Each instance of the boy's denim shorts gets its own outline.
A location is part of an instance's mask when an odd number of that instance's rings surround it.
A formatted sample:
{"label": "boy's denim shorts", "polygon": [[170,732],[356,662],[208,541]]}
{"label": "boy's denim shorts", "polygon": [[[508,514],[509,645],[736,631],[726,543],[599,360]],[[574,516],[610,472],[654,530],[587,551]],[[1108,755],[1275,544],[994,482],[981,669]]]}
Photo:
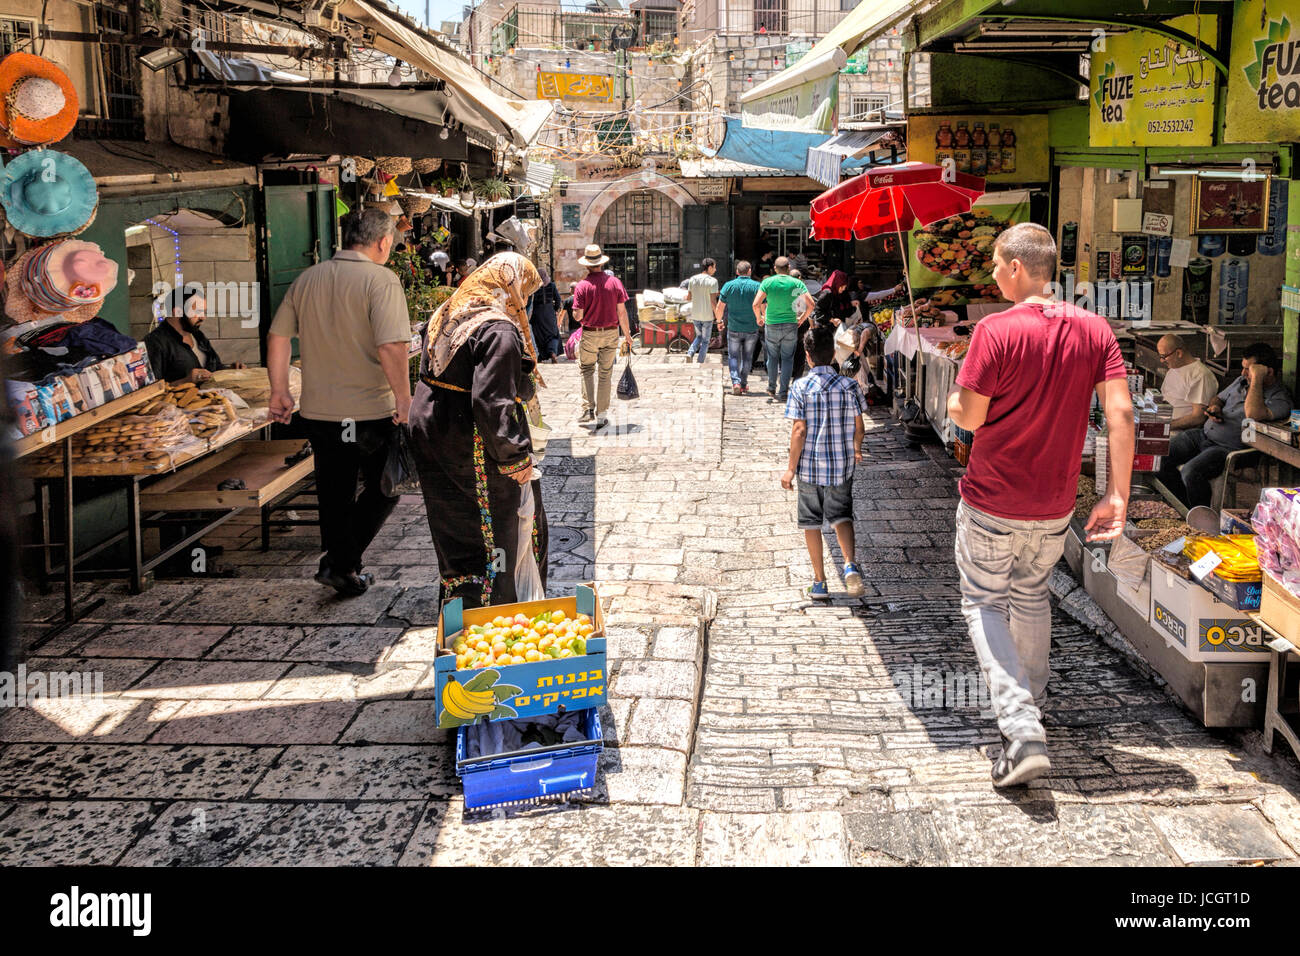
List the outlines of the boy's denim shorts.
{"label": "boy's denim shorts", "polygon": [[852,475],[844,483],[832,486],[823,486],[797,481],[798,494],[797,521],[798,528],[805,530],[821,530],[824,521],[833,526],[853,520]]}

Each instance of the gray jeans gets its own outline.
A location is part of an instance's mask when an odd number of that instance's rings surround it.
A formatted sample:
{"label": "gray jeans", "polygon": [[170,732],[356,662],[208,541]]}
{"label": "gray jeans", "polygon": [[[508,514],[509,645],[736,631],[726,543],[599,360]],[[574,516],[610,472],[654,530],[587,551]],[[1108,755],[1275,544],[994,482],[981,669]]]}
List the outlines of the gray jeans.
{"label": "gray jeans", "polygon": [[1011,520],[989,515],[960,502],[956,517],[955,553],[962,597],[961,606],[1001,731],[1008,739],[1046,740],[1035,698],[1042,699],[1048,683],[1051,615],[1047,582],[1053,568],[1062,556],[1069,517],[1042,521]]}

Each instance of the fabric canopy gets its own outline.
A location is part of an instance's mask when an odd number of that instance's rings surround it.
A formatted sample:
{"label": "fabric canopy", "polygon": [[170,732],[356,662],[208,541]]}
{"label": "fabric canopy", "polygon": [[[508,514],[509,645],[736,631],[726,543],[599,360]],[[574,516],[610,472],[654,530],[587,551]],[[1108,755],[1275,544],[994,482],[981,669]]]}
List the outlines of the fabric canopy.
{"label": "fabric canopy", "polygon": [[984,179],[956,172],[952,182],[943,181],[943,168],[933,164],[911,162],[890,166],[872,168],[816,197],[811,203],[812,237],[818,240],[856,238],[861,239],[892,232],[905,232],[917,221],[924,225],[969,210],[974,200],[984,193]]}
{"label": "fabric canopy", "polygon": [[375,32],[374,49],[399,59],[446,82],[450,96],[449,108],[454,118],[467,126],[505,137],[517,147],[526,147],[534,141],[551,114],[550,102],[508,99],[492,91],[479,79],[470,63],[455,53],[440,46],[400,22],[381,5],[365,0],[341,0],[337,10],[340,14],[365,26]]}
{"label": "fabric canopy", "polygon": [[866,42],[873,39],[902,17],[915,4],[915,0],[862,0],[851,13],[814,45],[797,63],[742,94],[740,101],[744,104],[785,91],[817,78],[808,71],[822,69],[827,62],[834,62],[837,49],[844,55],[850,55]]}
{"label": "fabric canopy", "polygon": [[846,160],[865,158],[873,146],[889,132],[886,128],[868,131],[844,132],[809,150],[806,171],[807,176],[827,186],[834,186],[839,183]]}
{"label": "fabric canopy", "polygon": [[[739,164],[744,167],[756,167],[781,171],[770,175],[803,175],[808,167],[811,151],[830,142],[825,134],[796,132],[745,127],[739,118],[727,117],[725,138],[713,158]],[[844,163],[844,157],[839,157],[845,169],[868,164],[867,159],[851,159]],[[734,175],[729,172],[714,175]]]}

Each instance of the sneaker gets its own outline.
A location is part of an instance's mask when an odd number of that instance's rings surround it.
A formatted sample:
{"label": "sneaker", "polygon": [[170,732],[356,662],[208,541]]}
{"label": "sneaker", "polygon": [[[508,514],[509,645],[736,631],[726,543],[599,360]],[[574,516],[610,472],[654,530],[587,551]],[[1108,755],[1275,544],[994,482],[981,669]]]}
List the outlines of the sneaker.
{"label": "sneaker", "polygon": [[579,424],[589,423],[595,420],[595,412],[591,409],[585,409],[580,416],[578,420]]}
{"label": "sneaker", "polygon": [[738,384],[733,384],[732,389],[732,394],[738,396],[742,394],[743,390],[742,386]]}
{"label": "sneaker", "polygon": [[992,782],[995,787],[1006,787],[1022,785],[1047,773],[1050,769],[1046,744],[1042,741],[1020,740],[1011,741],[1003,735],[1003,751],[992,767]]}
{"label": "sneaker", "polygon": [[844,567],[844,580],[848,594],[855,597],[860,596],[864,593],[862,577],[859,568],[853,563],[846,563]]}
{"label": "sneaker", "polygon": [[827,585],[825,581],[816,581],[805,589],[805,595],[809,598],[815,600],[830,600],[830,594]]}
{"label": "sneaker", "polygon": [[748,386],[744,384],[740,385],[741,394],[748,394],[749,392]]}
{"label": "sneaker", "polygon": [[595,429],[597,430],[605,428],[608,424],[608,417],[602,414],[597,416],[595,420]]}
{"label": "sneaker", "polygon": [[768,397],[775,399],[776,395],[775,389],[769,388],[765,390]]}
{"label": "sneaker", "polygon": [[775,396],[775,400],[779,403],[783,404],[787,402],[788,398],[788,393]]}

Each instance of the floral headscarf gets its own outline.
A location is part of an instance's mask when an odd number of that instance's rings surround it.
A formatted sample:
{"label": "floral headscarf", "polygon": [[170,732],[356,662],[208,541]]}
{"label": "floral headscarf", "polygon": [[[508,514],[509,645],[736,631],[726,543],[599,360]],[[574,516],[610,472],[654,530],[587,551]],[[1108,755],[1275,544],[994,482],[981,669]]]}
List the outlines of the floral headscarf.
{"label": "floral headscarf", "polygon": [[[526,314],[526,304],[530,295],[541,287],[541,278],[535,266],[524,256],[510,251],[495,255],[473,271],[433,316],[428,327],[428,350],[429,368],[435,376],[441,375],[459,349],[479,326],[488,321],[507,318],[514,323],[522,335],[526,350],[536,365],[537,355]],[[544,384],[538,374],[538,384]]]}

